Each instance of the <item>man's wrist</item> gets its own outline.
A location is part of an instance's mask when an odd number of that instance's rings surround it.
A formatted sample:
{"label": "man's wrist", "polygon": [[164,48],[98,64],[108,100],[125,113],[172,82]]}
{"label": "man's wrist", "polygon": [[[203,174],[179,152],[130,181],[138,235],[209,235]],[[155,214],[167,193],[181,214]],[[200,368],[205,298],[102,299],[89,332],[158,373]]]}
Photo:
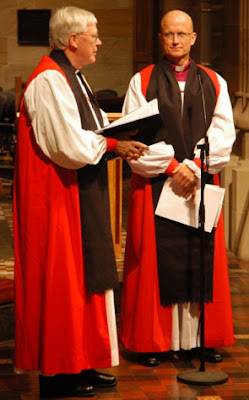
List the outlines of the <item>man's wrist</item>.
{"label": "man's wrist", "polygon": [[184,159],[183,162],[191,171],[193,171],[196,177],[196,178],[200,179],[201,177],[201,172],[200,168],[195,161],[187,159]]}
{"label": "man's wrist", "polygon": [[176,167],[179,166],[179,162],[173,157],[165,172],[165,174],[169,175],[170,176],[172,175]]}
{"label": "man's wrist", "polygon": [[106,151],[107,153],[115,151],[116,147],[117,147],[117,143],[118,143],[117,139],[113,138],[106,138],[106,146],[107,144]]}

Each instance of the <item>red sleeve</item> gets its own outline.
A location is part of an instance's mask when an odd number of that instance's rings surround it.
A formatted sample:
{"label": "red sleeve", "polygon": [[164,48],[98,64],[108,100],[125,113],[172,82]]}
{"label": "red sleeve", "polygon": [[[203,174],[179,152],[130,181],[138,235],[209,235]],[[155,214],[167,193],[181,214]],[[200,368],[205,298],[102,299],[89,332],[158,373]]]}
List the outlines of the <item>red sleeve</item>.
{"label": "red sleeve", "polygon": [[117,139],[113,138],[106,138],[107,147],[106,152],[111,152],[115,150],[117,146]]}
{"label": "red sleeve", "polygon": [[174,158],[173,157],[170,163],[165,172],[166,174],[171,175],[172,175],[172,174],[175,169],[179,164],[179,162]]}
{"label": "red sleeve", "polygon": [[[198,166],[200,169],[201,167],[201,159],[199,158],[194,158],[193,160],[197,167]],[[204,162],[204,168],[206,171],[206,166]]]}

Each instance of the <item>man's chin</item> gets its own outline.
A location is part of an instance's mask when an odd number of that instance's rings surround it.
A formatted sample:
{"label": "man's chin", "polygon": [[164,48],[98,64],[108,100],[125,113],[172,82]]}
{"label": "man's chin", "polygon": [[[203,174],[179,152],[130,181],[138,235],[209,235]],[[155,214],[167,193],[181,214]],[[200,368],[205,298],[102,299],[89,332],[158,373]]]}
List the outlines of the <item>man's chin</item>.
{"label": "man's chin", "polygon": [[182,55],[180,54],[171,54],[170,56],[166,56],[169,61],[170,62],[174,64],[178,64],[178,62],[182,59]]}
{"label": "man's chin", "polygon": [[183,56],[182,51],[178,50],[174,50],[173,52],[172,50],[171,56],[175,56],[176,58],[176,56],[179,57]]}

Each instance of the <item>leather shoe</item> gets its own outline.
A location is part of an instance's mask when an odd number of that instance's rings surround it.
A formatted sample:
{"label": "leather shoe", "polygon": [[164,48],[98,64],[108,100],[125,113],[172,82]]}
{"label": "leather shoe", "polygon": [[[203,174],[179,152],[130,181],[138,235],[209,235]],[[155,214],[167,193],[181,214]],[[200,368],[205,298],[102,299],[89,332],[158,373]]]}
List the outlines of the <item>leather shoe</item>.
{"label": "leather shoe", "polygon": [[[217,363],[222,362],[222,356],[213,348],[205,348],[204,351],[204,361],[213,363]],[[189,352],[189,358],[191,359],[200,358],[200,348],[196,348],[191,350],[187,352]]]}
{"label": "leather shoe", "polygon": [[45,376],[41,375],[39,376],[40,394],[40,398],[65,397],[91,397],[95,395],[93,387],[94,386],[82,384],[78,374],[58,374],[54,376]]}
{"label": "leather shoe", "polygon": [[111,387],[116,385],[117,383],[116,378],[112,375],[96,371],[97,370],[91,369],[89,370],[85,370],[81,371],[81,377],[85,383],[91,385],[95,387]]}
{"label": "leather shoe", "polygon": [[158,358],[155,353],[139,353],[139,363],[145,366],[150,367],[155,367],[159,365],[160,364],[160,360]]}
{"label": "leather shoe", "polygon": [[205,348],[204,351],[204,360],[208,362],[215,363],[217,363],[222,362],[222,358],[221,354],[220,354],[213,348]]}

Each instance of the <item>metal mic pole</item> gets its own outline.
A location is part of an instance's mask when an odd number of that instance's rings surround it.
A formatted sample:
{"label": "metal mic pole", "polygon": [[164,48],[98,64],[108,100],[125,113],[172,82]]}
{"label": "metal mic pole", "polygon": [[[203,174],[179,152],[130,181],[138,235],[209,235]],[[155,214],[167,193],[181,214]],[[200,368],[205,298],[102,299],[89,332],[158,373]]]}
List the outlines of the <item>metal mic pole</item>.
{"label": "metal mic pole", "polygon": [[203,109],[203,113],[205,128],[205,141],[203,145],[196,146],[200,149],[201,169],[201,196],[199,210],[199,220],[200,242],[201,246],[200,247],[200,371],[205,371],[205,360],[204,356],[205,346],[205,214],[204,191],[206,182],[205,169],[205,159],[206,161],[206,168],[208,174],[209,158],[209,145],[207,133],[208,128],[207,123],[206,109],[204,93],[200,73],[198,76],[201,92],[202,101]]}
{"label": "metal mic pole", "polygon": [[204,196],[205,182],[206,184],[204,170],[205,148],[205,144],[200,146],[201,152],[200,151],[201,157],[200,155],[201,161],[201,196],[199,210],[199,219],[200,241],[200,245],[201,243],[200,250],[200,371],[205,371],[205,361],[204,357],[205,341],[204,335],[205,329],[205,269],[205,211]]}
{"label": "metal mic pole", "polygon": [[200,247],[200,366],[199,370],[194,369],[192,370],[180,372],[177,376],[177,380],[183,383],[195,385],[212,385],[225,383],[228,379],[228,375],[222,371],[214,370],[205,370],[205,363],[204,353],[205,349],[205,211],[204,192],[206,180],[205,177],[205,159],[206,161],[206,169],[208,173],[209,155],[209,146],[207,132],[208,127],[207,124],[206,109],[204,93],[200,73],[198,73],[198,77],[200,85],[202,100],[204,118],[205,128],[205,138],[204,143],[197,146],[200,150],[201,166],[201,196],[199,210],[199,215]]}

